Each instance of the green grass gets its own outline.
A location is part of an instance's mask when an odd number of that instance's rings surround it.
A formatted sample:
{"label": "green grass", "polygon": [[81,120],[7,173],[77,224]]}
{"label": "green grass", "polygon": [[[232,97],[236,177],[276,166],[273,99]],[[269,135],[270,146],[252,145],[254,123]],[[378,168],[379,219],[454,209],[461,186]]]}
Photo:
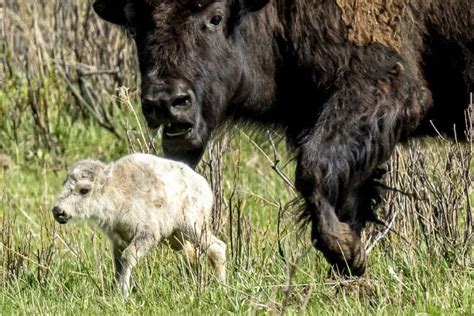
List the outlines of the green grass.
{"label": "green grass", "polygon": [[[443,249],[443,241],[431,236],[429,248],[423,235],[411,235],[409,231],[420,232],[412,228],[390,235],[377,245],[369,257],[369,270],[365,277],[358,279],[328,278],[328,266],[324,259],[309,246],[308,233],[298,229],[292,208],[282,216],[281,230],[277,229],[279,204],[284,205],[296,196],[271,168],[271,164],[262,152],[272,155],[271,149],[263,134],[252,137],[263,141],[259,150],[242,131],[235,132],[231,151],[225,156],[224,205],[219,234],[228,243],[228,285],[218,285],[204,259],[202,272],[189,275],[181,256],[164,246],[159,248],[137,265],[134,274],[138,289],[125,302],[112,282],[113,270],[110,245],[104,235],[86,224],[58,225],[51,216],[50,209],[68,168],[74,162],[85,157],[96,157],[109,161],[129,152],[127,143],[114,137],[91,120],[83,120],[73,123],[64,114],[57,114],[58,119],[54,131],[60,150],[56,153],[39,148],[27,148],[32,136],[26,126],[20,133],[23,142],[11,142],[1,150],[12,157],[15,165],[1,172],[1,197],[0,212],[2,235],[0,250],[0,309],[3,314],[30,313],[52,314],[101,313],[154,314],[161,313],[212,314],[235,313],[241,314],[290,312],[327,315],[340,314],[407,314],[426,313],[435,315],[448,313],[467,314],[474,313],[472,249],[463,260],[450,260],[448,256],[433,256],[433,248]],[[241,236],[236,236],[237,215],[229,216],[229,201],[232,191],[234,207],[241,201]],[[279,253],[278,246],[279,239],[285,254],[285,261]],[[233,226],[232,250],[229,229],[231,218]],[[283,171],[291,173],[291,162]],[[284,146],[280,143],[278,150],[284,154]],[[9,132],[6,122],[3,133]],[[414,214],[402,214],[410,219]]]}
{"label": "green grass", "polygon": [[[133,45],[120,29],[99,21],[90,11],[87,1],[71,0],[57,5],[56,1],[39,0],[35,1],[9,0],[0,6],[0,314],[181,314],[309,314],[324,315],[347,314],[474,315],[474,260],[472,209],[474,202],[472,179],[474,172],[472,144],[457,144],[440,140],[411,143],[410,149],[399,147],[391,161],[387,184],[413,195],[388,192],[378,212],[387,223],[395,215],[392,231],[378,242],[370,253],[368,270],[364,278],[344,279],[328,275],[329,267],[323,257],[310,246],[308,230],[301,230],[296,221],[298,206],[289,204],[297,196],[273,169],[274,151],[265,133],[236,129],[230,134],[232,139],[214,159],[222,162],[223,181],[217,183],[224,193],[217,195],[222,204],[217,234],[228,244],[228,285],[217,285],[205,259],[199,272],[190,274],[181,256],[164,246],[158,248],[138,264],[134,272],[137,289],[126,302],[112,282],[113,270],[110,244],[104,235],[85,223],[60,225],[52,218],[51,207],[69,167],[78,160],[91,157],[109,162],[144,146],[135,117],[129,110],[140,93],[134,89],[118,98],[115,89],[122,85],[137,88],[137,64]],[[294,167],[283,141],[276,144],[282,172],[292,179]],[[210,157],[206,158],[200,169],[207,178],[216,181],[219,170],[209,168]],[[365,241],[382,228],[369,226]],[[101,70],[111,70],[113,74],[100,74]],[[104,126],[118,134],[120,138],[107,131]]]}

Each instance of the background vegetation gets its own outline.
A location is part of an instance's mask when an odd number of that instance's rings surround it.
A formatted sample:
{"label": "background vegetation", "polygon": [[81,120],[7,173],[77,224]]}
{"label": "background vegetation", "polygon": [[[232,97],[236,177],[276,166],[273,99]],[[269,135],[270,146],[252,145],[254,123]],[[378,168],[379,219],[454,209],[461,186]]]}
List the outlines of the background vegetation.
{"label": "background vegetation", "polygon": [[365,238],[369,252],[369,271],[363,278],[343,279],[328,274],[329,267],[321,255],[311,248],[307,232],[296,223],[298,203],[289,203],[298,197],[290,185],[294,166],[292,159],[279,135],[262,131],[253,133],[237,128],[217,136],[200,168],[212,184],[216,194],[215,229],[228,245],[228,286],[221,286],[215,282],[204,261],[201,270],[189,276],[181,258],[166,247],[161,247],[140,263],[135,271],[137,289],[129,301],[124,301],[111,281],[113,270],[109,244],[105,236],[85,224],[61,226],[54,222],[50,209],[68,168],[79,159],[90,157],[111,161],[131,151],[159,152],[159,142],[144,126],[139,111],[135,52],[131,42],[122,30],[99,21],[90,9],[90,1],[0,0],[0,310],[2,314],[33,313],[49,314],[96,313],[235,313],[278,313],[357,314],[474,313],[473,294],[474,268],[473,264],[472,173],[474,166],[471,142],[459,144],[442,138],[412,142],[408,148],[399,147],[389,165],[386,182],[389,187],[379,214],[391,229],[380,226],[369,227]]}

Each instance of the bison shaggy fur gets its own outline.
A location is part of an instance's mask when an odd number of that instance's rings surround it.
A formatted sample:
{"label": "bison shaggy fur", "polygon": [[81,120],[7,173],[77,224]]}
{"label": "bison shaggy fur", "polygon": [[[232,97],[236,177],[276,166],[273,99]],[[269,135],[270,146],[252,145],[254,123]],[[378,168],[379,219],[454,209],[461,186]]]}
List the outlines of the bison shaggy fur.
{"label": "bison shaggy fur", "polygon": [[163,149],[167,156],[196,166],[213,131],[227,122],[253,122],[257,126],[269,126],[284,132],[297,160],[296,185],[305,202],[304,218],[312,224],[312,242],[339,272],[361,275],[366,267],[366,256],[360,237],[366,222],[374,218],[374,209],[379,199],[376,184],[379,180],[383,166],[392,154],[396,145],[415,135],[433,134],[435,129],[450,136],[465,137],[464,111],[468,104],[469,92],[473,90],[474,66],[474,1],[468,0],[182,0],[95,0],[94,10],[104,19],[131,29],[137,47],[142,81],[142,109],[149,126],[153,128],[163,126]]}

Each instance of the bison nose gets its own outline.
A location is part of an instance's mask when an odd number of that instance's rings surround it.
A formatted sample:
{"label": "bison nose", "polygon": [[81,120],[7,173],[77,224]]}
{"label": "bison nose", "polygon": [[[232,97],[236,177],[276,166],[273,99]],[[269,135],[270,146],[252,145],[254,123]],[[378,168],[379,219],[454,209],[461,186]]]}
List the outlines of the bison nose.
{"label": "bison nose", "polygon": [[142,109],[145,115],[155,111],[167,112],[171,112],[173,108],[188,106],[191,104],[192,100],[191,94],[185,92],[181,92],[173,95],[166,93],[161,93],[156,97],[151,96],[147,96],[143,97],[142,102]]}
{"label": "bison nose", "polygon": [[180,113],[189,109],[193,103],[194,95],[192,91],[185,82],[178,80],[173,80],[166,84],[156,85],[148,85],[143,87],[142,100],[142,110],[145,117],[149,121],[156,121],[157,124],[163,124],[175,120]]}

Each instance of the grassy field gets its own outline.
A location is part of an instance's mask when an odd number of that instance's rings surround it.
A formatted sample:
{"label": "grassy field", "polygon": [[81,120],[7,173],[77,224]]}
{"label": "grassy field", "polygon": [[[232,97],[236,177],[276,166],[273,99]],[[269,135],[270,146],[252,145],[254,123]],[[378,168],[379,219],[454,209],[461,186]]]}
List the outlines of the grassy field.
{"label": "grassy field", "polygon": [[120,31],[97,20],[88,9],[88,1],[34,1],[0,0],[0,314],[97,314],[101,313],[142,314],[218,314],[303,313],[323,315],[346,314],[474,314],[474,267],[472,207],[474,200],[472,177],[474,166],[472,143],[457,144],[441,138],[414,142],[407,148],[399,147],[389,165],[386,184],[405,193],[388,190],[378,214],[392,228],[389,233],[379,226],[369,227],[365,239],[370,252],[368,273],[362,278],[344,279],[328,275],[329,267],[323,257],[310,246],[308,232],[296,222],[298,206],[290,202],[298,196],[280,174],[292,179],[294,164],[279,135],[236,128],[217,138],[199,169],[210,180],[216,193],[216,231],[228,246],[228,284],[223,286],[216,283],[205,259],[200,270],[190,275],[182,258],[166,247],[160,247],[139,263],[133,274],[137,287],[128,301],[124,301],[112,281],[113,269],[110,244],[105,236],[87,224],[60,225],[52,218],[51,207],[69,167],[78,160],[88,157],[111,161],[133,151],[153,151],[159,139],[151,140],[139,114],[136,70],[136,62],[131,44]]}

